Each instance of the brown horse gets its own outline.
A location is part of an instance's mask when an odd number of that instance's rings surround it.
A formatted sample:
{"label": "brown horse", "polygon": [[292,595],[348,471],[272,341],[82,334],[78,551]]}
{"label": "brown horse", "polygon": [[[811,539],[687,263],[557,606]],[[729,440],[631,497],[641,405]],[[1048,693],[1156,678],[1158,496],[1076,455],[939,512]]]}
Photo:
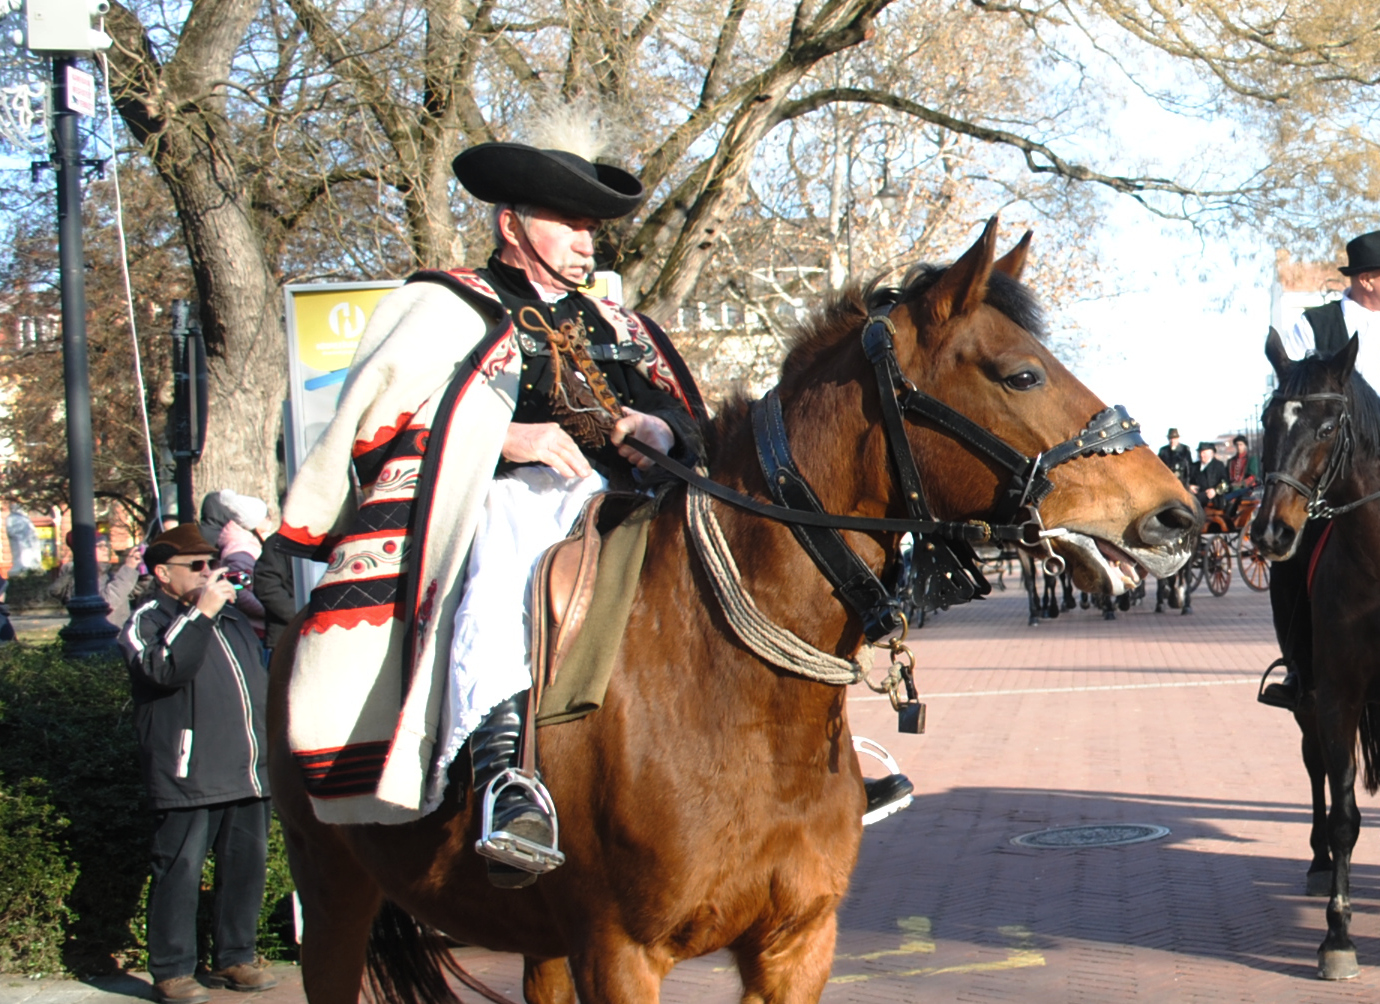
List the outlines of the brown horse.
{"label": "brown horse", "polygon": [[[412,927],[385,900],[453,940],[526,956],[525,994],[530,1002],[655,1002],[663,978],[678,961],[726,948],[735,956],[746,1001],[816,1001],[831,972],[837,910],[858,854],[865,789],[850,739],[845,688],[810,681],[764,662],[736,641],[686,534],[683,489],[677,489],[651,526],[646,565],[606,702],[594,715],[538,733],[543,775],[558,807],[565,864],[524,890],[495,890],[473,849],[479,827],[466,757],[454,767],[445,804],[421,820],[404,825],[328,826],[316,820],[286,743],[286,679],[293,655],[288,644],[276,654],[270,720],[274,793],[304,910],[303,977],[311,1004],[355,1004],[367,960],[387,995],[446,994]],[[994,263],[995,218],[974,246],[949,268],[924,270],[904,288],[891,312],[898,362],[907,379],[1030,456],[1075,437],[1104,406],[1031,333],[1039,329],[1039,308],[1018,280],[1031,236]],[[805,324],[784,364],[778,389],[794,460],[831,514],[899,517],[907,511],[888,459],[876,377],[858,342],[868,313],[856,290]],[[1041,504],[1045,526],[1069,531],[1053,539],[1084,589],[1120,592],[1146,572],[1168,576],[1189,554],[1197,522],[1190,497],[1149,448],[1102,456],[1079,456],[1054,471],[1055,489]],[[851,657],[863,642],[863,628],[784,525],[718,505],[714,506],[751,598],[769,618],[825,652]],[[991,517],[1010,475],[931,422],[910,420],[904,431],[935,515],[949,520]],[[745,402],[727,404],[710,430],[713,477],[757,498],[768,498]],[[848,531],[848,544],[878,573],[892,560],[898,535]]]}
{"label": "brown horse", "polygon": [[[1295,711],[1312,790],[1313,816],[1308,893],[1329,896],[1326,935],[1318,950],[1320,978],[1347,979],[1359,975],[1354,942],[1350,938],[1350,860],[1362,819],[1354,797],[1359,751],[1365,767],[1364,782],[1370,794],[1380,790],[1380,723],[1370,702],[1380,700],[1380,671],[1374,656],[1380,645],[1380,496],[1380,398],[1353,369],[1359,343],[1355,337],[1336,356],[1290,361],[1276,332],[1271,331],[1265,351],[1278,377],[1278,388],[1265,410],[1263,462],[1267,486],[1250,530],[1260,554],[1275,562],[1270,588],[1280,646],[1314,688]],[[1329,532],[1328,542],[1314,553],[1323,532]]]}

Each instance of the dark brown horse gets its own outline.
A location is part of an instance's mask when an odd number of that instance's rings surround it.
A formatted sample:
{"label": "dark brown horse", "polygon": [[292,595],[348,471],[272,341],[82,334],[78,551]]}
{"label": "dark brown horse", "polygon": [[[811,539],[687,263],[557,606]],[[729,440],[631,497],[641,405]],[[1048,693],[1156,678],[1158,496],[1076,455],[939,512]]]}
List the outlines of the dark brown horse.
{"label": "dark brown horse", "polygon": [[[1314,686],[1294,714],[1303,733],[1303,756],[1312,786],[1313,819],[1308,887],[1310,894],[1328,894],[1327,934],[1318,950],[1320,977],[1344,980],[1359,975],[1354,944],[1350,938],[1349,862],[1361,822],[1354,789],[1358,766],[1358,736],[1366,789],[1374,795],[1380,785],[1380,726],[1367,702],[1380,700],[1380,666],[1374,655],[1380,648],[1380,499],[1361,501],[1380,489],[1380,400],[1354,369],[1358,342],[1355,338],[1336,356],[1290,361],[1273,329],[1265,349],[1278,378],[1278,388],[1264,413],[1263,463],[1268,484],[1250,531],[1262,555],[1277,563],[1272,570],[1271,592],[1280,644]],[[1314,552],[1328,520],[1332,520],[1326,545]]]}
{"label": "dark brown horse", "polygon": [[[747,1001],[817,1001],[831,970],[838,907],[858,854],[865,797],[859,766],[851,747],[845,688],[808,681],[760,660],[735,640],[688,538],[680,489],[652,524],[645,568],[606,703],[588,718],[539,731],[542,771],[559,810],[564,864],[525,890],[495,890],[473,850],[478,828],[465,757],[454,769],[447,799],[438,811],[410,825],[334,827],[316,821],[286,743],[286,688],[291,645],[277,653],[271,716],[273,783],[304,911],[303,976],[311,1004],[355,1004],[366,965],[407,999],[427,966],[415,933],[385,937],[401,911],[458,941],[527,956],[525,993],[532,1003],[657,1001],[662,980],[678,961],[726,948],[735,956]],[[1030,457],[1076,436],[1105,406],[1039,343],[1039,308],[1018,280],[1030,237],[994,263],[995,218],[974,246],[949,269],[924,271],[902,291],[891,313],[899,365],[912,384],[952,405]],[[877,379],[858,342],[868,312],[857,292],[832,304],[803,328],[784,364],[779,392],[794,460],[830,513],[898,517],[907,512],[887,454]],[[1041,505],[1046,527],[1067,529],[1055,542],[1083,588],[1119,592],[1146,571],[1167,576],[1188,556],[1196,524],[1191,498],[1148,448],[1074,459],[1054,471],[1055,489]],[[839,598],[785,525],[715,505],[748,591],[765,615],[823,651],[851,657],[864,641],[861,621]],[[945,431],[913,419],[904,430],[936,516],[960,520],[990,516],[1011,476]],[[758,498],[768,498],[744,402],[727,404],[710,431],[713,477]],[[892,560],[897,535],[848,531],[848,543],[878,573]]]}

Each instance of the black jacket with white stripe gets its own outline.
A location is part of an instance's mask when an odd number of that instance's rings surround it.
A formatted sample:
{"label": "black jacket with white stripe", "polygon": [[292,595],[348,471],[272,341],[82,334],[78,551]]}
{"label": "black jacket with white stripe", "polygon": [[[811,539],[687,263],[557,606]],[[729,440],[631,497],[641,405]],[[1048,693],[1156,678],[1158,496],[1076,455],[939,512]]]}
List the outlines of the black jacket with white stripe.
{"label": "black jacket with white stripe", "polygon": [[120,637],[131,680],[144,786],[154,810],[191,808],[269,796],[266,733],[267,672],[262,666],[259,641],[243,614],[228,603],[213,619],[159,591],[133,612]]}

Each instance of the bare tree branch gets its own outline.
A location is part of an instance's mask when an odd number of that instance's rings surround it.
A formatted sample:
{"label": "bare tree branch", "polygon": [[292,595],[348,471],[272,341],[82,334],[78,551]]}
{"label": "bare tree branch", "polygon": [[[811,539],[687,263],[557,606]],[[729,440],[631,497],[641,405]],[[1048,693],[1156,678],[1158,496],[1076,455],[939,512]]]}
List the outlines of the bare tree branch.
{"label": "bare tree branch", "polygon": [[1022,152],[1028,169],[1035,173],[1053,174],[1073,180],[1103,185],[1121,193],[1137,197],[1144,192],[1162,192],[1199,199],[1237,199],[1250,189],[1199,190],[1167,178],[1118,176],[1101,173],[1083,165],[1067,161],[1044,144],[1012,132],[965,121],[891,93],[864,88],[837,87],[821,89],[784,105],[778,110],[774,124],[807,114],[834,102],[854,102],[887,107],[946,129],[990,143],[1014,148]]}

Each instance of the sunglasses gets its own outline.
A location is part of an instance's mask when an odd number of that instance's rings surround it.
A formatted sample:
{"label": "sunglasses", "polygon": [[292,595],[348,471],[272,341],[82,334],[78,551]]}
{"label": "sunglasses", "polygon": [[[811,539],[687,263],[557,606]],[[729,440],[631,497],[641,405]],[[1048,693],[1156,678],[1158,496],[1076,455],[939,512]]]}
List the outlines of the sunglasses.
{"label": "sunglasses", "polygon": [[200,572],[204,570],[209,566],[214,568],[214,561],[207,559],[198,559],[185,563],[167,561],[165,564],[186,568],[193,572]]}

